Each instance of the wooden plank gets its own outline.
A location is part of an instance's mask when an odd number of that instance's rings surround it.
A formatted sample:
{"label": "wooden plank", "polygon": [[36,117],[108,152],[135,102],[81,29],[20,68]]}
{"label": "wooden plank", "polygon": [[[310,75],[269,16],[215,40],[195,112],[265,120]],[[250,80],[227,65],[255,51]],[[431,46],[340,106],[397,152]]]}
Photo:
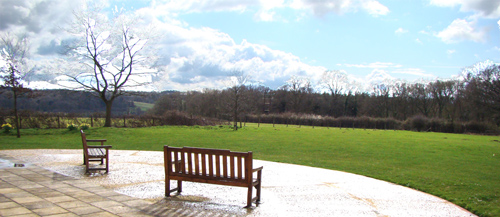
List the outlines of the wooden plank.
{"label": "wooden plank", "polygon": [[231,175],[230,177],[234,179],[235,177],[235,161],[234,163],[235,158],[234,156],[230,156],[229,158],[230,162],[230,175]]}
{"label": "wooden plank", "polygon": [[242,158],[243,157],[239,156],[237,158],[238,169],[237,167],[238,173],[238,177],[239,179],[243,179],[243,169],[242,162]]}
{"label": "wooden plank", "polygon": [[[178,165],[179,159],[179,153],[177,151],[173,151],[173,149],[171,153],[175,154],[174,155],[174,162],[176,162],[175,166],[175,172],[180,172],[181,169],[179,163]],[[168,171],[173,172],[174,170],[170,170]]]}
{"label": "wooden plank", "polygon": [[186,173],[185,164],[186,161],[184,152],[179,152],[180,154],[181,159],[180,166],[180,170],[179,172],[184,174]]}
{"label": "wooden plank", "polygon": [[215,165],[216,169],[216,177],[220,177],[221,176],[220,169],[220,155],[215,155],[216,159]]}
{"label": "wooden plank", "polygon": [[228,156],[224,155],[222,156],[223,160],[223,165],[222,163],[223,171],[223,177],[229,177],[228,172],[228,164],[227,160]]}
{"label": "wooden plank", "polygon": [[193,176],[186,174],[173,174],[169,176],[170,180],[178,180],[195,182],[213,184],[217,184],[231,186],[236,186],[247,187],[248,183],[244,180],[226,179],[214,177],[209,177]]}
{"label": "wooden plank", "polygon": [[213,157],[215,157],[211,154],[208,154],[209,160],[209,175],[210,177],[214,176],[214,170]]}

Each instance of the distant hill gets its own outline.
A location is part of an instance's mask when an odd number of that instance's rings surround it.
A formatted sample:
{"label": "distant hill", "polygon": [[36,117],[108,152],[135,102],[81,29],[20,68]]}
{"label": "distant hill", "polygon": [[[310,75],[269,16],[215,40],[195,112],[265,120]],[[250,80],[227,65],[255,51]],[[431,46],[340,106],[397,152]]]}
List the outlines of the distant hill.
{"label": "distant hill", "polygon": [[[18,99],[18,108],[22,110],[28,110],[46,112],[81,113],[89,114],[92,113],[105,113],[105,106],[101,99],[97,97],[90,92],[66,90],[33,90],[33,97],[22,97]],[[119,97],[114,101],[112,109],[114,115],[127,114],[141,114],[153,107],[155,101],[159,99],[163,95],[172,93],[175,91],[168,91],[164,92],[132,92],[131,95],[126,95]],[[8,90],[4,90],[0,92],[0,110],[9,110],[13,108],[13,104],[12,93]]]}

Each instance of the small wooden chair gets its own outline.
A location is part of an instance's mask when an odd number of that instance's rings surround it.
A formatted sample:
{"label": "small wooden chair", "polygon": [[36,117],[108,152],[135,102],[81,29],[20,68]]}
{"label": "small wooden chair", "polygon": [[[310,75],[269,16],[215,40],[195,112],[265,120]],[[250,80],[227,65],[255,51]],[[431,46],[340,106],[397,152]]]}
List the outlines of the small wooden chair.
{"label": "small wooden chair", "polygon": [[[83,164],[86,165],[86,174],[91,172],[89,171],[94,171],[105,170],[107,174],[109,171],[109,149],[113,147],[112,146],[106,145],[103,144],[108,140],[104,139],[96,139],[90,140],[86,139],[86,136],[82,129],[81,134],[83,146]],[[99,167],[91,168],[89,166],[89,162],[94,161],[100,161],[100,165],[104,165],[104,158],[106,162],[104,169],[103,167]],[[87,142],[99,142],[102,144],[99,146],[91,146],[87,145]]]}

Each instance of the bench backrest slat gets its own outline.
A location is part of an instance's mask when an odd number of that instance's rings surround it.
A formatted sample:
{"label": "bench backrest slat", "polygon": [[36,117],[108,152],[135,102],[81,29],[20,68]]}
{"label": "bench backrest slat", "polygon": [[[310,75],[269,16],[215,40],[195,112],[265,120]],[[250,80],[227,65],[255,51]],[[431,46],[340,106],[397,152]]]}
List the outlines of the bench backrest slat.
{"label": "bench backrest slat", "polygon": [[187,153],[186,152],[187,159],[188,171],[187,169],[186,173],[191,174],[193,173],[192,164],[193,163],[192,160],[192,155]]}
{"label": "bench backrest slat", "polygon": [[216,165],[215,163],[216,169],[216,177],[221,177],[220,162],[220,155],[215,155],[216,161]]}
{"label": "bench backrest slat", "polygon": [[235,165],[234,167],[235,163],[234,162],[235,158],[234,157],[230,157],[232,158],[229,158],[230,162],[230,172],[229,174],[231,175],[230,178],[234,179],[236,178],[235,173]]}
{"label": "bench backrest slat", "polygon": [[212,154],[208,154],[209,164],[209,175],[210,177],[214,176],[214,167],[213,160],[214,156]]}
{"label": "bench backrest slat", "polygon": [[252,152],[232,152],[228,150],[219,150],[187,147],[181,148],[165,146],[165,163],[170,165],[165,165],[166,171],[170,175],[175,176],[176,174],[180,176],[201,177],[218,180],[224,180],[242,182],[252,182],[246,178],[251,177],[252,169]]}
{"label": "bench backrest slat", "polygon": [[81,134],[82,140],[83,148],[85,155],[88,155],[88,147],[85,132],[84,134],[83,130],[81,130]]}
{"label": "bench backrest slat", "polygon": [[238,163],[237,161],[238,165],[238,177],[239,179],[243,179],[243,170],[242,157],[240,156],[237,157]]}

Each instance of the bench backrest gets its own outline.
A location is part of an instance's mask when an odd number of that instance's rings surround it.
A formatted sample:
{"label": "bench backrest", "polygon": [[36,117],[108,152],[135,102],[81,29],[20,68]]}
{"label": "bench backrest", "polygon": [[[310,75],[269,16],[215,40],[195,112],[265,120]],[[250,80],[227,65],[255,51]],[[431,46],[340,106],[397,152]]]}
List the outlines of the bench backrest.
{"label": "bench backrest", "polygon": [[87,151],[87,142],[85,132],[84,134],[83,130],[79,130],[81,131],[81,135],[82,139],[83,148],[85,151],[86,153]]}
{"label": "bench backrest", "polygon": [[181,148],[164,146],[165,171],[166,175],[173,179],[177,178],[188,181],[194,181],[212,183],[228,182],[239,183],[245,183],[247,184],[252,182],[252,152],[233,152],[229,150],[213,149],[186,147]]}

